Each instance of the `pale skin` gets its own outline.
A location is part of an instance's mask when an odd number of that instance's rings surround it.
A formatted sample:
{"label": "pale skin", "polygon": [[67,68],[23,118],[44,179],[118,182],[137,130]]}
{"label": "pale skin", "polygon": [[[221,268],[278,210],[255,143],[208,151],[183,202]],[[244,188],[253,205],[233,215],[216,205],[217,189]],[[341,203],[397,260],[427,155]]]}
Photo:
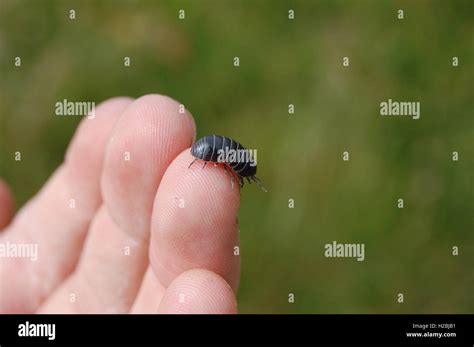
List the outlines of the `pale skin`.
{"label": "pale skin", "polygon": [[[239,281],[240,260],[234,251],[238,244],[238,226],[236,222],[240,199],[239,187],[231,184],[229,176],[222,167],[196,165],[187,169],[193,158],[189,150],[196,132],[194,120],[190,112],[180,113],[180,103],[162,95],[148,95],[135,99],[121,97],[110,99],[97,106],[95,119],[83,119],[68,147],[64,160],[37,194],[14,215],[12,196],[5,182],[0,181],[0,243],[38,244],[38,258],[36,262],[26,258],[0,257],[0,313],[237,313],[236,294]],[[29,153],[23,153],[22,160],[27,160]],[[11,165],[20,165],[12,160]]]}

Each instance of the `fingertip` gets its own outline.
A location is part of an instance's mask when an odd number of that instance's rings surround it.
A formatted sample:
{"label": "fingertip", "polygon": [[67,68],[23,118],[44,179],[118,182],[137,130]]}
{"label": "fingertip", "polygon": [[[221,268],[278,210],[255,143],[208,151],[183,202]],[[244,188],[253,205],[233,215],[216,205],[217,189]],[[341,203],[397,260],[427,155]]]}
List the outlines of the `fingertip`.
{"label": "fingertip", "polygon": [[155,199],[152,221],[152,238],[150,248],[150,258],[151,264],[162,284],[166,287],[179,275],[183,272],[194,268],[202,268],[215,272],[224,278],[236,292],[239,280],[240,264],[237,217],[240,201],[240,195],[238,182],[232,183],[230,175],[220,166],[215,167],[210,163],[202,169],[202,162],[198,162],[189,169],[189,165],[193,158],[188,148],[178,156],[169,167],[164,176]]}
{"label": "fingertip", "polygon": [[[188,207],[199,207],[204,205],[208,205],[208,213],[188,215],[188,217],[198,217],[202,220],[216,216],[224,220],[232,219],[235,225],[235,220],[240,204],[240,191],[238,181],[235,176],[226,171],[222,165],[215,165],[211,162],[205,162],[201,160],[196,161],[193,166],[188,167],[196,158],[191,155],[189,147],[177,156],[168,169],[163,180],[163,186],[159,188],[168,193],[170,193],[169,187],[175,193],[173,199],[180,196],[187,197],[189,203]],[[186,204],[180,208],[183,210],[187,208]],[[182,203],[186,203],[185,198]]]}
{"label": "fingertip", "polygon": [[172,282],[166,291],[159,305],[158,312],[168,314],[237,314],[237,304],[235,295],[232,289],[226,281],[220,276],[214,272],[203,269],[194,269],[182,273]]}
{"label": "fingertip", "polygon": [[[211,162],[205,162],[201,160],[197,160],[193,166],[189,167],[190,163],[197,159],[191,155],[190,147],[181,153],[175,160],[170,167],[170,173],[168,173],[168,183],[174,184],[178,192],[185,194],[192,194],[196,203],[203,202],[210,202],[210,211],[222,218],[233,218],[235,220],[240,204],[240,193],[239,184],[234,174],[229,171],[227,172],[222,165],[216,165]],[[201,215],[203,219],[207,215]]]}
{"label": "fingertip", "polygon": [[84,158],[90,164],[91,158],[96,162],[102,163],[106,143],[109,135],[114,126],[116,121],[126,107],[132,103],[133,99],[128,97],[114,97],[100,103],[96,108],[93,117],[89,116],[83,118],[76,131],[66,152],[66,162],[75,161],[83,163]]}
{"label": "fingertip", "polygon": [[162,177],[167,167],[180,152],[191,144],[193,135],[195,131],[195,123],[190,113],[178,102],[166,96],[154,94],[149,94],[136,99],[123,113],[118,121],[108,142],[101,182],[102,195],[112,218],[123,230],[137,238],[144,239],[149,237],[151,214],[154,198]]}
{"label": "fingertip", "polygon": [[128,105],[132,103],[133,99],[126,97],[116,97],[107,100],[99,104],[96,108],[93,117],[84,117],[77,129],[66,152],[65,159],[65,173],[69,187],[71,198],[74,198],[78,205],[82,206],[82,210],[87,210],[90,214],[97,209],[101,201],[100,190],[100,182],[107,141],[117,120]]}

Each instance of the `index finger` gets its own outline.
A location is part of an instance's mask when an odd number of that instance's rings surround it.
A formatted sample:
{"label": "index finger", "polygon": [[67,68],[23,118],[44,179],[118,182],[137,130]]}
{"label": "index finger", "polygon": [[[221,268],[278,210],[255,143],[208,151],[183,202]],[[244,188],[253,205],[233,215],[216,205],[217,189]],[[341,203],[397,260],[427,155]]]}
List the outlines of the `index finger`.
{"label": "index finger", "polygon": [[179,275],[185,271],[198,268],[212,271],[222,276],[235,291],[238,286],[240,266],[240,258],[238,248],[238,232],[237,217],[240,201],[238,182],[231,183],[231,178],[221,166],[208,165],[204,168],[197,163],[188,169],[188,165],[194,160],[188,148],[178,156],[167,169],[156,195],[152,217],[152,224],[150,250],[150,259],[151,265],[160,282],[166,287]]}

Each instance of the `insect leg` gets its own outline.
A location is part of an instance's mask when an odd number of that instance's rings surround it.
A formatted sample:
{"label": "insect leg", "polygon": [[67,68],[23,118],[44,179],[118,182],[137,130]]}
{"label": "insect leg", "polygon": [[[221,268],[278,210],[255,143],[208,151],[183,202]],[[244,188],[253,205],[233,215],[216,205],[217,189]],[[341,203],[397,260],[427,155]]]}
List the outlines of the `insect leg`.
{"label": "insect leg", "polygon": [[197,160],[199,159],[194,159],[190,164],[188,167],[188,170],[196,161]]}
{"label": "insect leg", "polygon": [[225,164],[223,165],[224,169],[229,176],[230,176],[231,180],[231,186],[233,190],[234,187],[234,175],[232,175],[232,173],[228,170],[226,165]]}
{"label": "insect leg", "polygon": [[203,166],[202,169],[204,169],[207,164],[207,161],[205,161]]}
{"label": "insect leg", "polygon": [[250,178],[257,184],[259,188],[265,192],[269,192],[268,191],[263,185],[259,179],[255,176],[251,176]]}
{"label": "insect leg", "polygon": [[224,169],[229,176],[232,177],[233,177],[232,173],[228,170],[227,165],[223,164],[225,165],[223,165]]}

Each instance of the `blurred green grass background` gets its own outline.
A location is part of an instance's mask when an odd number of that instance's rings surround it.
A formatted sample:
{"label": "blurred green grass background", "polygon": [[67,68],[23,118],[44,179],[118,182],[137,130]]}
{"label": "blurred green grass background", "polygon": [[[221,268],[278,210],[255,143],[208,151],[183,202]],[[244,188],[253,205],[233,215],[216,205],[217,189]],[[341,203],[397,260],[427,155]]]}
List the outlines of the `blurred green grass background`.
{"label": "blurred green grass background", "polygon": [[[81,117],[55,117],[54,104],[60,100],[100,102],[116,95],[166,94],[183,103],[194,114],[199,136],[216,133],[233,137],[248,147],[258,149],[259,176],[270,191],[266,195],[253,186],[244,188],[239,218],[241,234],[242,276],[238,297],[240,313],[474,313],[473,160],[473,1],[289,1],[251,0],[221,1],[20,1],[0,1],[0,94],[1,108],[0,173],[11,186],[21,207],[41,186],[63,159],[64,151]],[[421,119],[380,117],[379,103],[388,100],[421,101]],[[365,244],[366,260],[360,263],[350,258],[324,258],[324,245],[333,241]],[[13,152],[22,151],[23,161],[14,162]],[[13,67],[15,56],[22,57],[22,68]],[[342,151],[350,151],[350,162],[342,161]],[[397,209],[397,198],[405,199],[405,209]],[[178,10],[186,10],[186,20],[178,20]],[[123,58],[131,56],[131,67],[123,67]],[[460,161],[451,161],[452,151],[459,151]],[[405,303],[397,303],[397,293],[405,293]],[[69,20],[69,9],[76,9],[76,20]],[[452,56],[459,56],[459,67],[452,67]],[[350,57],[350,67],[341,66],[344,56]],[[295,20],[288,20],[288,9],[295,10]],[[397,19],[397,9],[404,9],[404,20]],[[233,57],[240,57],[240,68],[233,67]],[[295,104],[295,114],[288,114],[288,104]],[[295,199],[295,209],[288,209],[288,199]],[[452,246],[459,246],[459,256],[452,256]],[[295,293],[295,303],[288,303],[288,293]]]}

